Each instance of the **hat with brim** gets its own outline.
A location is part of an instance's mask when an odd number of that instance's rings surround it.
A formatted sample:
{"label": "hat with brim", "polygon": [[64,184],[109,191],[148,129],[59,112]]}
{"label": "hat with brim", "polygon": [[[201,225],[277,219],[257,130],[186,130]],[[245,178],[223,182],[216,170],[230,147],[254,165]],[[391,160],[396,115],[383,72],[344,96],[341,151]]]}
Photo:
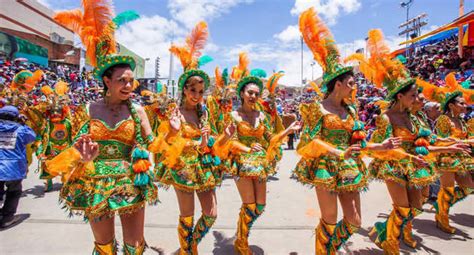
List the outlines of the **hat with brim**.
{"label": "hat with brim", "polygon": [[16,107],[9,105],[3,106],[5,107],[0,108],[0,115],[5,116],[10,116],[15,118],[19,116],[19,111]]}
{"label": "hat with brim", "polygon": [[182,91],[187,81],[190,77],[197,76],[201,77],[204,81],[205,89],[207,89],[209,87],[210,83],[210,78],[207,73],[202,70],[198,69],[190,69],[192,70],[185,71],[179,78],[178,83],[178,87],[180,91]]}
{"label": "hat with brim", "polygon": [[97,66],[94,70],[94,77],[99,80],[102,80],[102,77],[105,71],[110,68],[117,65],[121,64],[125,64],[129,65],[132,71],[135,70],[136,64],[136,63],[133,57],[129,56],[109,55],[100,59],[100,60]]}
{"label": "hat with brim", "polygon": [[396,95],[402,90],[405,88],[410,86],[416,83],[416,80],[411,78],[406,79],[408,80],[398,81],[396,82],[400,84],[399,85],[389,91],[387,97],[388,100],[394,100]]}
{"label": "hat with brim", "polygon": [[260,92],[264,91],[263,90],[263,84],[262,80],[258,77],[254,76],[249,76],[242,78],[239,82],[238,81],[236,93],[240,99],[240,93],[243,87],[248,84],[251,83],[252,83],[256,84],[259,88]]}
{"label": "hat with brim", "polygon": [[442,110],[445,111],[447,110],[449,102],[455,98],[460,96],[461,98],[463,95],[464,94],[460,91],[455,91],[451,93],[447,93],[445,98],[441,105]]}
{"label": "hat with brim", "polygon": [[338,77],[346,73],[353,71],[353,67],[351,66],[343,67],[345,66],[339,65],[338,66],[334,72],[328,72],[323,74],[323,80],[321,84],[323,88],[326,88],[327,84]]}

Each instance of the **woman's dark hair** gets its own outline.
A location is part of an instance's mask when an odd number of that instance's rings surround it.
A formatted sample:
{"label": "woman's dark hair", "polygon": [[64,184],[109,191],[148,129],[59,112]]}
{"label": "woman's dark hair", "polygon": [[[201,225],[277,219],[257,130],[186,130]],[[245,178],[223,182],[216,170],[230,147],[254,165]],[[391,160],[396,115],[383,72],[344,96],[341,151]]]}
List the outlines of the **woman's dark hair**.
{"label": "woman's dark hair", "polygon": [[[241,89],[240,92],[241,93],[243,93],[248,86],[251,85],[256,85],[257,87],[259,86],[255,83],[251,82],[244,84]],[[243,104],[243,97],[240,97],[241,103],[242,106]],[[261,90],[260,93],[262,92]]]}
{"label": "woman's dark hair", "polygon": [[[110,67],[104,71],[101,78],[107,77],[107,78],[111,79],[114,72],[117,68],[130,68],[132,67],[128,64],[124,63],[121,63]],[[104,88],[103,87],[104,92],[104,96],[108,89],[104,82],[102,81]]]}
{"label": "woman's dark hair", "polygon": [[[199,76],[195,75],[188,78],[185,83],[181,92],[181,105],[183,105],[185,100],[183,99],[185,98],[184,89],[187,89],[193,79],[194,80],[200,77],[200,81],[196,80],[197,83],[202,83],[205,88],[205,83],[203,78]],[[201,103],[198,103],[196,107],[197,114],[199,119],[204,115],[203,106]]]}
{"label": "woman's dark hair", "polygon": [[460,99],[460,95],[457,95],[455,96],[446,102],[444,112],[445,113],[449,112],[450,108],[449,110],[449,104],[454,103],[455,103],[455,102],[459,97]]}
{"label": "woman's dark hair", "polygon": [[326,91],[325,98],[334,91],[335,85],[337,81],[343,82],[346,78],[353,76],[354,76],[354,72],[353,71],[349,71],[337,76],[327,83],[326,88],[327,89]]}
{"label": "woman's dark hair", "polygon": [[395,94],[393,96],[393,100],[390,105],[389,108],[390,108],[396,103],[394,102],[398,102],[397,96],[398,94],[402,94],[404,95],[409,91],[414,88],[415,85],[416,87],[416,83],[414,83],[408,86],[406,86],[399,91]]}

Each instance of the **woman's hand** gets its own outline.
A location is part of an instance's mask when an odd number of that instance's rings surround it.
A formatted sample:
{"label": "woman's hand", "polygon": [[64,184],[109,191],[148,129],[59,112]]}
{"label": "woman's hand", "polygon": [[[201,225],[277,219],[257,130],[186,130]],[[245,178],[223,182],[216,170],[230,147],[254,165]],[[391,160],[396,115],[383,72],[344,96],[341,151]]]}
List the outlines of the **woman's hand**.
{"label": "woman's hand", "polygon": [[346,159],[346,160],[353,157],[358,157],[356,156],[360,155],[361,146],[358,144],[354,144],[347,148],[344,153],[344,159]]}
{"label": "woman's hand", "polygon": [[298,121],[294,121],[296,122],[291,123],[289,127],[287,128],[288,132],[288,134],[294,133],[298,131],[302,128],[302,123]]}
{"label": "woman's hand", "polygon": [[75,142],[74,146],[79,152],[81,156],[81,161],[86,162],[93,161],[99,154],[99,145],[91,139],[90,135],[87,134],[82,136]]}
{"label": "woman's hand", "polygon": [[201,137],[202,137],[200,146],[204,148],[205,147],[208,145],[210,130],[210,128],[206,126],[205,126],[201,128]]}
{"label": "woman's hand", "polygon": [[396,149],[400,147],[401,145],[402,139],[399,137],[393,137],[386,139],[382,144],[383,149],[386,150]]}
{"label": "woman's hand", "polygon": [[236,130],[236,127],[234,123],[233,122],[231,123],[225,128],[224,132],[227,139],[230,139],[234,134]]}
{"label": "woman's hand", "polygon": [[454,152],[461,153],[466,155],[470,155],[471,151],[470,145],[463,143],[459,142],[459,143],[454,144],[448,147],[448,148]]}
{"label": "woman's hand", "polygon": [[262,145],[258,143],[253,143],[251,147],[251,151],[249,152],[256,152],[263,151],[264,149]]}
{"label": "woman's hand", "polygon": [[439,137],[438,136],[437,141],[447,143],[456,142],[456,139],[451,137],[443,138]]}
{"label": "woman's hand", "polygon": [[419,156],[412,156],[412,160],[414,164],[420,167],[428,167],[429,165],[423,157]]}
{"label": "woman's hand", "polygon": [[181,118],[178,107],[172,113],[170,117],[169,124],[170,122],[171,131],[172,133],[176,133],[180,130],[181,124]]}

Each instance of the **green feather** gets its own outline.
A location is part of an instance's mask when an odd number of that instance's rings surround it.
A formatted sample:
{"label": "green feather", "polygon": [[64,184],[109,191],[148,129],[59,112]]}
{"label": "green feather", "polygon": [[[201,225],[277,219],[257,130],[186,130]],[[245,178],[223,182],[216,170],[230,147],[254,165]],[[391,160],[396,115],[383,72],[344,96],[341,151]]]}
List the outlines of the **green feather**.
{"label": "green feather", "polygon": [[465,89],[470,89],[471,82],[468,80],[467,80],[463,82],[462,81],[461,86]]}
{"label": "green feather", "polygon": [[163,85],[159,80],[156,84],[156,92],[158,93],[162,93],[163,91]]}
{"label": "green feather", "polygon": [[228,70],[229,69],[225,68],[222,73],[222,78],[224,82],[225,87],[228,83],[229,78],[228,75]]}
{"label": "green feather", "polygon": [[210,62],[213,61],[213,58],[207,55],[204,55],[200,57],[198,61],[198,67],[201,67]]}
{"label": "green feather", "polygon": [[125,11],[117,15],[113,20],[113,21],[115,24],[117,29],[121,26],[127,23],[137,19],[140,17],[138,13],[137,12],[132,10],[127,10],[129,11]]}
{"label": "green feather", "polygon": [[252,69],[250,73],[251,76],[253,76],[261,78],[265,78],[267,76],[266,72],[262,69],[255,68],[257,69]]}

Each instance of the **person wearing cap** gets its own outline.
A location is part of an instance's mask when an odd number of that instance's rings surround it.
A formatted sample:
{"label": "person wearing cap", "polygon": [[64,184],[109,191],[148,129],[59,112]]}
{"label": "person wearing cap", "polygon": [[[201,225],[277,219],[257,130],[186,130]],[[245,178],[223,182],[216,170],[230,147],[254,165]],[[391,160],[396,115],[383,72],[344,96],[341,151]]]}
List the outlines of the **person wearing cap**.
{"label": "person wearing cap", "polygon": [[19,110],[13,106],[8,105],[0,108],[0,186],[6,186],[5,195],[6,193],[5,201],[0,213],[0,228],[5,228],[13,225],[19,220],[13,216],[15,215],[22,192],[22,180],[26,177],[28,166],[26,156],[26,146],[35,141],[36,135],[34,131],[29,127],[23,124],[19,120]]}

